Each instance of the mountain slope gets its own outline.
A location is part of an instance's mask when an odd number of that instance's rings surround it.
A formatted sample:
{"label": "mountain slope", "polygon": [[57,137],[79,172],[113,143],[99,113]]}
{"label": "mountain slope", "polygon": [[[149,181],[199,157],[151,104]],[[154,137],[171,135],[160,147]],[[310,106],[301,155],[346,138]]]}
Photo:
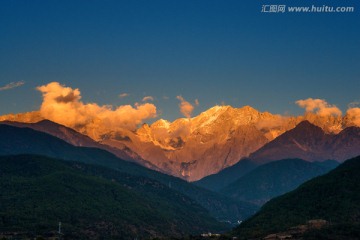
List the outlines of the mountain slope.
{"label": "mountain slope", "polygon": [[[321,115],[309,112],[302,116],[283,116],[272,114],[268,112],[260,112],[249,106],[234,108],[230,106],[215,106],[192,118],[179,118],[172,122],[161,119],[150,125],[146,124],[139,126],[136,130],[117,127],[110,127],[101,120],[93,117],[87,124],[72,124],[68,126],[102,144],[110,146],[107,150],[126,160],[127,156],[120,155],[114,149],[120,149],[121,154],[125,153],[140,164],[189,181],[196,181],[206,176],[217,173],[222,170],[235,164],[241,159],[245,158],[285,132],[292,129],[301,122],[306,120],[319,127],[328,135],[337,134],[347,127],[356,126],[356,121],[349,116]],[[358,152],[353,149],[359,141],[353,141],[346,147],[348,151],[338,151],[331,154],[323,154],[324,149],[310,149],[315,151],[308,153],[290,146],[289,150],[295,150],[294,154],[283,153],[274,150],[276,159],[266,159],[271,157],[272,152],[267,150],[258,156],[259,163],[287,158],[296,158],[318,160],[330,159],[343,160],[353,156]],[[22,122],[36,122],[44,119],[39,111],[20,114],[12,114],[0,116],[1,121],[8,120]],[[301,144],[297,142],[298,147],[306,149],[311,146]],[[65,121],[59,124],[70,124]],[[296,145],[291,138],[292,143]]]}
{"label": "mountain slope", "polygon": [[246,221],[234,230],[234,234],[244,239],[264,236],[267,234],[282,231],[300,224],[304,224],[307,221],[313,219],[324,219],[334,224],[346,224],[351,225],[360,223],[360,173],[360,157],[356,157],[345,162],[338,167],[327,174],[313,179],[303,184],[295,190],[272,200],[265,204],[259,212],[251,218]]}
{"label": "mountain slope", "polygon": [[155,171],[146,168],[134,163],[122,160],[110,153],[100,149],[92,148],[76,147],[69,144],[62,140],[48,134],[27,128],[22,128],[0,124],[0,155],[29,154],[35,154],[44,155],[65,160],[75,161],[107,167],[118,171],[137,176],[142,176],[156,180],[180,192],[196,201],[210,212],[215,217],[220,220],[234,222],[246,218],[254,213],[258,208],[251,204],[233,200],[227,197],[193,185],[183,180]]}
{"label": "mountain slope", "polygon": [[[134,132],[124,128],[108,129],[103,125],[94,121],[85,126],[74,126],[75,130],[90,137],[96,141],[109,146],[122,149],[129,149],[129,151],[136,153],[143,159],[150,162],[164,172],[176,176],[192,181],[197,180],[210,174],[216,173],[223,169],[236,163],[242,158],[247,156],[262,146],[273,138],[273,134],[264,128],[264,121],[270,121],[275,122],[279,120],[279,117],[268,113],[261,113],[254,109],[248,106],[241,108],[233,108],[229,106],[215,106],[193,118],[181,118],[171,122],[161,119],[150,125],[144,124]],[[0,117],[0,120],[25,121],[33,121],[38,118],[30,118],[31,114],[24,114],[24,118],[20,115],[10,115]],[[41,115],[37,112],[33,112],[34,116]],[[285,125],[292,127],[293,123]]]}
{"label": "mountain slope", "polygon": [[230,167],[224,169],[218,173],[207,176],[199,180],[200,181],[193,182],[195,185],[209,189],[213,191],[218,191],[222,189],[228,185],[234,182],[238,179],[243,176],[257,167],[257,164],[252,161],[248,159],[243,159],[234,165]]}
{"label": "mountain slope", "polygon": [[245,157],[265,144],[268,140],[263,133],[255,125],[256,122],[266,118],[272,118],[272,114],[261,113],[250,107],[236,109],[229,106],[217,106],[208,110],[193,118],[182,119],[178,119],[173,122],[169,122],[165,120],[159,120],[150,125],[144,124],[134,133],[124,130],[119,130],[111,132],[101,139],[101,143],[116,147],[120,144],[124,144],[145,159],[149,161],[167,173],[183,178],[190,181],[194,181],[208,175],[219,171],[238,162],[241,158]]}
{"label": "mountain slope", "polygon": [[159,169],[149,162],[144,160],[139,156],[124,145],[116,148],[101,144],[95,141],[89,137],[78,132],[72,129],[67,127],[48,120],[43,120],[33,123],[26,123],[20,122],[6,121],[0,122],[0,124],[4,124],[17,127],[28,128],[34,129],[34,130],[50,134],[51,135],[63,140],[68,143],[75,146],[97,148],[102,149],[112,153],[116,156],[122,159],[137,162],[149,168],[160,171]]}
{"label": "mountain slope", "polygon": [[271,161],[289,158],[298,158],[310,161],[323,161],[328,159],[332,159],[340,161],[359,155],[360,155],[360,131],[360,127],[350,127],[343,130],[337,134],[326,134],[321,128],[314,125],[307,121],[303,121],[293,129],[286,132],[264,146],[255,152],[250,154],[249,158],[259,163],[265,163]]}
{"label": "mountain slope", "polygon": [[56,230],[57,222],[62,221],[62,228],[66,238],[86,239],[111,238],[132,239],[136,237],[176,237],[207,231],[219,231],[224,227],[208,214],[205,209],[200,207],[196,202],[156,181],[146,178],[129,175],[99,167],[73,162],[67,162],[36,155],[18,155],[12,156],[0,157],[0,173],[1,197],[0,228],[2,232],[21,232],[36,233],[41,235]]}
{"label": "mountain slope", "polygon": [[223,189],[220,192],[224,194],[243,201],[248,201],[260,205],[275,197],[290,191],[294,189],[306,181],[317,176],[324,174],[331,170],[335,167],[334,164],[319,164],[315,162],[313,163],[298,159],[286,159],[268,163],[258,167]]}

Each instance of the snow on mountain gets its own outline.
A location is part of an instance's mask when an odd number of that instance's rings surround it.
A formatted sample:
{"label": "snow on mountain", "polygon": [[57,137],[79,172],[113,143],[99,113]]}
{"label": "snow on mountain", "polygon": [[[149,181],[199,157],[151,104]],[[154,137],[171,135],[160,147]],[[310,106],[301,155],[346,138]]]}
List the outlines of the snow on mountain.
{"label": "snow on mountain", "polygon": [[[100,120],[94,119],[90,124],[73,127],[74,129],[100,143],[131,152],[154,165],[162,171],[169,174],[183,178],[190,181],[194,181],[211,174],[216,173],[225,168],[233,165],[243,158],[248,156],[285,132],[292,129],[301,122],[306,120],[319,127],[327,134],[335,134],[341,132],[344,128],[354,125],[355,120],[345,115],[344,117],[331,115],[323,116],[312,113],[307,113],[303,116],[287,116],[275,115],[268,112],[260,112],[248,105],[241,108],[234,108],[230,106],[215,106],[192,118],[179,118],[172,122],[161,119],[150,125],[144,124],[134,131],[122,128],[108,129]],[[8,120],[22,122],[36,122],[44,119],[38,111],[29,113],[0,116],[0,121]]]}

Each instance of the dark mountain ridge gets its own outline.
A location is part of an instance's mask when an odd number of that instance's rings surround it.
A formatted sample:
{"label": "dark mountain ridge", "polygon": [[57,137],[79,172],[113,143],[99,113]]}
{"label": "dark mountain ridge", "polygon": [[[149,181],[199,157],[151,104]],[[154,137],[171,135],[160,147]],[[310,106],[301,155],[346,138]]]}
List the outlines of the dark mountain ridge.
{"label": "dark mountain ridge", "polygon": [[96,148],[105,150],[124,160],[136,162],[151,169],[155,170],[160,171],[157,167],[149,162],[144,160],[137,154],[125,146],[116,148],[106,145],[100,143],[95,141],[89,137],[78,132],[72,129],[57,123],[53,122],[49,120],[42,120],[35,123],[28,123],[8,121],[4,121],[0,123],[12,126],[24,128],[30,128],[42,132],[47,133],[58,138],[63,140],[68,143],[75,146]]}
{"label": "dark mountain ridge", "polygon": [[[335,169],[324,175],[314,178],[303,184],[293,191],[271,200],[262,207],[261,210],[234,230],[234,234],[241,239],[250,239],[261,238],[271,233],[276,233],[303,224],[312,219],[322,219],[327,221],[331,224],[324,230],[334,234],[323,237],[323,239],[358,239],[359,235],[351,235],[354,234],[360,234],[358,230],[360,225],[360,156],[346,161]],[[358,229],[352,233],[340,231],[341,225],[350,231]],[[333,232],[331,229],[337,229],[340,233]]]}
{"label": "dark mountain ridge", "polygon": [[36,235],[44,236],[56,230],[58,222],[61,222],[65,239],[133,239],[137,237],[145,238],[164,237],[181,237],[191,234],[198,234],[209,231],[223,231],[226,226],[218,222],[209,215],[208,211],[186,196],[152,179],[130,175],[102,167],[75,162],[68,162],[37,155],[0,156],[0,179],[1,191],[0,232],[25,232],[27,236]]}
{"label": "dark mountain ridge", "polygon": [[226,221],[235,222],[246,218],[254,213],[257,209],[257,207],[249,203],[232,200],[230,198],[193,185],[185,181],[141,166],[135,163],[122,160],[107,151],[95,148],[76,147],[66,142],[51,135],[28,128],[22,128],[0,124],[0,155],[32,154],[43,155],[64,160],[74,161],[103,166],[122,172],[136,176],[140,176],[156,180],[176,190],[193,199],[206,209],[210,211],[211,215],[222,221]]}
{"label": "dark mountain ridge", "polygon": [[254,169],[220,191],[220,192],[233,198],[254,203],[254,204],[261,205],[273,198],[295,189],[298,186],[308,180],[328,172],[337,166],[336,161],[327,161],[323,163],[305,161],[300,159],[283,159],[285,160],[274,161],[260,166]]}
{"label": "dark mountain ridge", "polygon": [[360,127],[349,127],[336,134],[326,134],[321,128],[314,125],[307,121],[303,121],[297,125],[294,129],[288,131],[278,137],[265,145],[254,153],[250,154],[249,158],[258,163],[262,164],[271,161],[290,158],[297,158],[309,161],[322,161],[330,159],[341,161],[360,155],[360,131]]}

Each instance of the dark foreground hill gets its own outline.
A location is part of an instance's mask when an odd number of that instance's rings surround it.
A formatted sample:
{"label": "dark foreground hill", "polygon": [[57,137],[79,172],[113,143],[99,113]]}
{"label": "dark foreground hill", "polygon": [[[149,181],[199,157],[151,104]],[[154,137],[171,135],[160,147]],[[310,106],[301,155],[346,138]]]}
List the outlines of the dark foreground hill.
{"label": "dark foreground hill", "polygon": [[[283,231],[295,226],[303,224],[312,219],[322,219],[328,221],[331,225],[318,232],[318,237],[322,237],[322,239],[359,239],[360,216],[360,157],[356,157],[345,162],[338,167],[327,174],[311,180],[303,184],[295,190],[272,200],[265,204],[259,212],[235,229],[233,234],[242,239],[256,238],[264,236],[271,233],[275,233]],[[316,233],[314,238],[309,237],[309,239],[316,239]]]}
{"label": "dark foreground hill", "polygon": [[0,156],[0,232],[25,232],[27,236],[50,235],[57,230],[58,222],[61,222],[65,239],[126,239],[158,237],[179,237],[191,234],[199,234],[203,232],[224,230],[224,226],[209,215],[207,211],[191,199],[178,192],[171,189],[157,181],[142,177],[138,177],[101,167],[74,162],[68,162],[35,155]]}
{"label": "dark foreground hill", "polygon": [[29,154],[34,154],[43,155],[64,160],[76,161],[91,164],[103,166],[128,174],[150,178],[160,182],[180,192],[196,201],[210,212],[212,216],[216,217],[219,221],[227,221],[234,222],[245,219],[254,213],[258,208],[251,204],[233,200],[227,197],[196,186],[183,180],[155,171],[148,169],[137,164],[119,159],[114,155],[102,149],[82,147],[76,147],[62,140],[51,135],[28,128],[23,128],[0,124],[0,155]]}
{"label": "dark foreground hill", "polygon": [[251,202],[258,205],[262,205],[266,202],[273,198],[293,190],[301,184],[315,177],[326,173],[336,167],[339,163],[335,161],[315,162],[310,162],[299,159],[286,159],[278,161],[272,162],[260,166],[242,177],[222,190],[221,193],[240,200]]}

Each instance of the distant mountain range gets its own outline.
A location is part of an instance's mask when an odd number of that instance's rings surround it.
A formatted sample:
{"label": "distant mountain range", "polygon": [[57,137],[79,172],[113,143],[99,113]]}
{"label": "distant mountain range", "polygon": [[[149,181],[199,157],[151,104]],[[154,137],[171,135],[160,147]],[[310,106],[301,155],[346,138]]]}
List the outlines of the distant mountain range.
{"label": "distant mountain range", "polygon": [[298,158],[310,161],[322,161],[330,159],[334,160],[343,161],[352,157],[360,155],[360,127],[349,127],[336,134],[326,134],[321,128],[314,125],[307,121],[303,121],[294,128],[284,133],[255,152],[250,154],[249,158],[259,163],[265,163],[270,161],[288,158]]}
{"label": "distant mountain range", "polygon": [[[37,112],[0,117],[4,121],[0,123],[0,155],[4,162],[4,169],[0,170],[0,177],[5,173],[12,181],[2,183],[23,191],[21,177],[32,184],[29,188],[47,189],[48,185],[40,180],[47,179],[60,189],[64,190],[64,195],[71,195],[71,191],[61,188],[61,173],[78,187],[76,191],[92,197],[93,192],[83,184],[77,185],[86,181],[102,191],[109,192],[115,191],[124,196],[124,202],[132,193],[135,200],[149,196],[144,203],[139,203],[146,215],[158,220],[162,213],[167,222],[162,225],[156,220],[154,225],[142,223],[143,218],[137,218],[138,213],[130,203],[128,215],[135,225],[129,226],[111,217],[107,211],[119,204],[118,200],[108,196],[99,196],[86,204],[92,209],[100,202],[106,202],[110,208],[105,208],[102,216],[109,215],[108,221],[129,230],[123,232],[115,230],[116,234],[132,233],[128,237],[140,236],[151,237],[157,236],[159,229],[171,227],[174,233],[166,232],[164,236],[182,236],[186,233],[199,233],[208,229],[220,230],[225,228],[221,222],[234,223],[247,219],[272,198],[293,190],[306,181],[327,172],[336,167],[338,163],[360,154],[360,127],[349,126],[346,118],[331,116],[326,117],[308,113],[304,118],[296,117],[285,118],[267,113],[261,113],[250,107],[237,109],[227,106],[212,108],[196,117],[187,119],[179,119],[171,123],[162,119],[150,125],[144,124],[134,132],[124,129],[105,129],[95,124],[74,129],[43,119]],[[6,210],[0,223],[7,227],[19,222],[30,223],[32,219],[22,216],[25,208],[11,217],[11,210]],[[28,176],[21,176],[27,172],[26,168],[9,163],[10,159],[18,159],[10,155],[28,154],[29,164],[33,164],[35,170]],[[82,231],[89,224],[85,220],[70,231],[76,233]],[[70,207],[82,209],[78,204],[86,199],[73,195],[75,203]],[[45,159],[44,169],[52,170],[57,177],[44,173],[40,159]],[[34,213],[40,220],[44,216],[43,209],[35,208]],[[159,208],[151,212],[148,207],[159,199]],[[191,216],[198,211],[200,215],[185,223],[185,215]],[[96,214],[90,210],[88,218],[97,220]],[[112,226],[105,224],[104,229],[96,229],[97,234]],[[266,229],[262,231],[250,227],[260,234],[268,233]],[[200,179],[192,184],[177,177],[192,181]],[[39,169],[41,177],[33,176]],[[122,187],[110,185],[114,182],[119,183]],[[67,209],[65,205],[53,210]],[[31,202],[23,207],[36,206]],[[126,219],[120,210],[120,219]],[[13,172],[9,172],[7,168],[14,168]],[[11,195],[15,191],[3,193]],[[179,215],[173,215],[177,211],[181,211]],[[25,161],[23,155],[19,161]],[[35,228],[42,227],[29,224]],[[245,233],[250,234],[245,230],[240,230]],[[269,204],[265,204],[261,211]],[[183,226],[182,230],[177,226]]]}
{"label": "distant mountain range", "polygon": [[[345,162],[327,174],[313,179],[303,184],[293,191],[271,200],[263,206],[259,212],[236,228],[233,233],[240,239],[261,239],[267,235],[286,231],[285,235],[292,239],[358,239],[360,232],[360,173],[360,157],[356,157]],[[327,221],[327,226],[320,230],[316,230],[312,235],[307,238],[297,237],[291,236],[291,232],[304,228],[309,220],[320,219]]]}
{"label": "distant mountain range", "polygon": [[339,163],[335,161],[329,161],[321,163],[317,162],[310,162],[299,159],[286,159],[272,162],[260,166],[248,173],[244,175],[237,180],[225,187],[220,192],[224,194],[243,201],[251,202],[258,205],[262,205],[271,199],[278,196],[293,190],[306,181],[315,177],[326,173],[336,167]]}
{"label": "distant mountain range", "polygon": [[33,238],[38,236],[57,237],[58,224],[60,221],[64,239],[125,239],[167,237],[182,237],[192,234],[198,234],[211,231],[223,231],[228,227],[224,223],[220,223],[210,216],[207,210],[201,207],[197,202],[157,181],[152,179],[128,174],[102,167],[74,162],[68,162],[37,155],[0,156],[0,187],[1,191],[0,234],[6,233],[15,237],[24,239]]}
{"label": "distant mountain range", "polygon": [[253,203],[260,206],[272,198],[293,190],[301,184],[310,179],[328,172],[338,166],[340,163],[333,160],[328,160],[321,162],[311,162],[299,159],[286,159],[275,161],[260,165],[249,159],[245,159],[232,166],[227,168],[216,174],[211,175],[193,183],[194,184],[223,194],[239,200]]}
{"label": "distant mountain range", "polygon": [[[298,158],[313,161],[332,159],[341,161],[359,154],[357,148],[359,141],[359,128],[354,127],[354,123],[348,116],[320,115],[308,113],[303,116],[291,117],[285,117],[265,112],[260,112],[251,107],[233,108],[229,106],[216,106],[192,118],[181,118],[171,122],[161,119],[150,125],[144,124],[134,131],[121,128],[109,129],[95,121],[87,125],[75,126],[74,130],[89,137],[98,143],[112,147],[108,150],[125,159],[131,159],[147,167],[160,170],[165,173],[191,181],[195,181],[207,176],[218,172],[237,163],[240,159],[249,158],[255,160],[261,164],[271,161],[287,158]],[[0,120],[33,123],[43,119],[39,111],[21,114],[0,116]],[[39,130],[54,134],[47,130],[48,126],[44,126]],[[304,121],[309,121],[297,127],[295,126]],[[43,123],[39,125],[47,125]]]}
{"label": "distant mountain range", "polygon": [[257,207],[249,203],[233,200],[227,197],[193,185],[183,180],[152,170],[131,162],[125,161],[106,151],[98,148],[78,147],[71,145],[63,140],[43,132],[41,132],[28,128],[11,126],[6,124],[0,124],[0,155],[29,154],[37,154],[69,161],[75,161],[107,167],[123,173],[144,177],[156,180],[169,187],[193,199],[206,209],[210,211],[211,215],[221,221],[235,222],[238,220],[244,219],[253,214],[257,209]]}
{"label": "distant mountain range", "polygon": [[[284,133],[262,147],[250,155],[248,159],[242,159],[236,164],[223,170],[216,174],[211,175],[195,182],[195,184],[212,190],[226,192],[232,196],[240,196],[245,189],[256,192],[254,185],[256,181],[265,181],[261,184],[274,184],[266,181],[278,181],[282,178],[281,182],[286,181],[286,178],[292,179],[293,188],[286,188],[284,184],[283,189],[277,187],[278,195],[289,191],[306,180],[316,176],[318,174],[322,174],[336,166],[333,161],[328,167],[324,164],[331,163],[330,159],[341,161],[355,156],[360,155],[360,128],[356,127],[349,127],[336,134],[327,134],[321,128],[314,125],[307,121],[303,121],[294,128]],[[297,168],[289,165],[289,161],[272,163],[274,161],[295,158],[303,159],[309,162],[317,162],[312,165],[303,161]],[[247,201],[260,201],[259,204],[263,203],[276,195],[271,194],[264,198],[250,199],[248,195],[244,193],[244,198],[240,197],[242,199],[247,199]],[[262,164],[266,164],[257,168],[263,170],[265,174],[253,173],[254,177],[245,176],[257,166]],[[316,167],[310,169],[316,172],[309,171],[305,168],[311,166]],[[271,169],[273,165],[281,168]],[[263,186],[267,191],[271,191],[268,187]],[[238,186],[234,183],[238,180]],[[325,162],[320,166],[321,161]],[[287,173],[287,167],[289,167],[289,171]],[[283,167],[279,164],[284,163]],[[296,173],[290,171],[298,171]],[[243,176],[243,180],[239,180]],[[231,183],[234,186],[230,187]]]}

